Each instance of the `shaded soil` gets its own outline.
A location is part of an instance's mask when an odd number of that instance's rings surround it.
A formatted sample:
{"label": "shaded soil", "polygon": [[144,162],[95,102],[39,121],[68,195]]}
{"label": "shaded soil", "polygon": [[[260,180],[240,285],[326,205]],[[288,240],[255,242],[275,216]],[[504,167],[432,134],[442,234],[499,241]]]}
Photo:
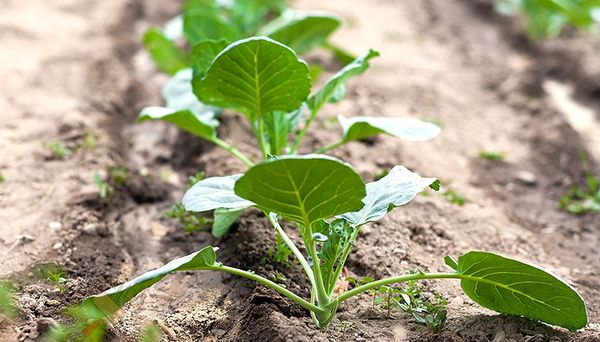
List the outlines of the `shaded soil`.
{"label": "shaded soil", "polygon": [[[572,185],[584,181],[584,171],[579,160],[580,151],[587,151],[594,173],[599,174],[597,149],[572,127],[541,84],[550,78],[575,88],[575,100],[593,109],[600,119],[599,42],[582,33],[567,32],[563,38],[536,46],[525,39],[518,20],[502,17],[493,11],[490,0],[364,1],[333,0],[326,3],[305,0],[295,2],[298,8],[331,10],[347,19],[347,25],[333,40],[357,53],[373,46],[383,53],[368,73],[350,83],[348,99],[325,110],[303,151],[337,140],[339,129],[331,120],[336,114],[434,117],[443,124],[443,135],[429,143],[410,143],[387,137],[350,144],[331,153],[353,164],[366,180],[399,163],[423,175],[439,177],[467,201],[461,207],[437,194],[422,197],[362,230],[348,265],[349,275],[381,277],[417,270],[442,271],[444,255],[459,255],[471,249],[488,250],[539,264],[571,281],[586,299],[592,324],[581,332],[571,333],[519,318],[501,316],[480,308],[462,294],[457,283],[426,282],[425,289],[443,294],[450,304],[446,328],[436,336],[399,311],[388,313],[372,306],[367,295],[344,303],[328,331],[316,330],[306,312],[264,287],[227,275],[204,272],[175,274],[137,297],[111,322],[110,339],[134,341],[151,321],[159,321],[167,340],[185,341],[600,341],[600,286],[600,215],[571,216],[557,209],[557,201]],[[0,276],[9,276],[19,287],[17,299],[23,318],[14,321],[0,320],[0,340],[37,340],[54,322],[63,320],[61,310],[87,297],[209,244],[219,246],[220,261],[273,278],[280,273],[287,288],[305,297],[309,287],[298,267],[264,263],[263,256],[274,247],[274,237],[266,219],[252,210],[244,215],[226,238],[217,241],[206,231],[186,234],[176,221],[164,218],[163,213],[180,199],[188,177],[202,170],[209,177],[243,172],[244,166],[221,151],[163,123],[134,124],[136,113],[144,105],[160,103],[159,88],[167,78],[157,72],[139,45],[139,38],[146,27],[163,23],[178,11],[176,3],[133,0],[28,2],[0,1],[1,73],[15,75],[0,86],[1,131],[0,142],[0,170],[8,179],[0,185],[0,219],[2,223]],[[250,154],[255,150],[249,130],[242,118],[226,112],[219,134]],[[128,168],[126,180],[109,200],[100,199],[92,178],[97,171],[105,177],[109,166]],[[50,262],[60,266],[67,279],[62,292],[34,271]],[[53,155],[42,143],[60,140],[75,153],[62,159]],[[305,58],[323,63],[331,74],[338,66],[326,52],[316,52]],[[503,151],[507,157],[500,163],[477,158],[478,150]],[[91,133],[96,139],[95,147],[80,147]]]}

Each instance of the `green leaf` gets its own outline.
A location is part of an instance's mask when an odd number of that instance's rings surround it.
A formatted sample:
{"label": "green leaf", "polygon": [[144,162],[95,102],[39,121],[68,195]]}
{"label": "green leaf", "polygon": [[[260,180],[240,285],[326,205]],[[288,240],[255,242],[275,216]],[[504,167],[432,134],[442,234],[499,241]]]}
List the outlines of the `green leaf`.
{"label": "green leaf", "polygon": [[490,253],[473,251],[459,257],[457,273],[461,275],[461,287],[468,296],[483,307],[505,314],[521,316],[574,330],[584,327],[588,322],[586,306],[580,295],[569,285],[563,280],[542,269],[527,264]]}
{"label": "green leaf", "polygon": [[441,131],[440,127],[434,124],[416,119],[403,117],[371,117],[363,116],[347,118],[339,114],[338,119],[344,131],[343,138],[344,142],[363,139],[381,133],[408,140],[415,141],[426,141],[435,138]]}
{"label": "green leaf", "polygon": [[168,74],[172,75],[176,73],[176,72],[189,66],[189,62],[185,52],[178,47],[174,42],[170,40],[159,30],[155,28],[150,28],[144,33],[143,40],[143,44],[145,48],[149,53],[159,69]]}
{"label": "green leaf", "polygon": [[341,24],[341,20],[336,16],[323,12],[315,12],[287,11],[281,16],[268,24],[260,31],[260,35],[268,36],[288,46],[298,54],[301,55],[324,43],[327,39]]}
{"label": "green leaf", "polygon": [[366,223],[378,220],[384,217],[393,208],[407,204],[419,193],[425,188],[434,182],[435,178],[424,178],[402,166],[395,166],[386,176],[377,181],[366,184],[366,195],[363,200],[364,206],[360,211],[347,213],[340,216],[356,227],[360,226]]}
{"label": "green leaf", "polygon": [[145,107],[140,113],[137,120],[139,123],[150,120],[160,120],[172,123],[181,129],[206,140],[212,141],[216,136],[216,129],[212,122],[208,123],[204,122],[202,116],[196,114],[188,110],[180,110],[178,111],[170,108],[153,106],[155,107]]}
{"label": "green leaf", "polygon": [[289,135],[295,128],[299,120],[303,107],[302,107],[297,110],[289,113],[279,111],[275,111],[265,115],[264,118],[265,126],[269,144],[271,149],[270,153],[275,156],[283,154],[284,149],[288,146],[289,140]]}
{"label": "green leaf", "polygon": [[338,266],[343,253],[348,244],[353,243],[352,238],[353,229],[346,220],[340,219],[334,221],[330,224],[323,221],[323,225],[327,230],[322,233],[326,234],[327,238],[319,252],[320,261],[322,262],[321,269],[324,285],[328,292],[331,293],[336,285],[335,272]]}
{"label": "green leaf", "polygon": [[310,90],[311,83],[307,64],[297,58],[293,51],[285,46],[268,38],[262,37],[254,37],[238,41],[230,45],[217,56],[207,71],[205,77],[194,83],[194,92],[203,103],[225,108],[231,108],[244,113],[250,118],[262,118],[265,114],[275,111],[291,112],[297,109],[306,98]]}
{"label": "green leaf", "polygon": [[191,83],[193,75],[192,69],[188,68],[176,73],[165,85],[162,89],[161,93],[166,102],[166,107],[176,110],[189,110],[198,115],[200,120],[211,126],[218,126],[219,122],[214,118],[221,111],[217,108],[208,106],[200,102],[193,93]]}
{"label": "green leaf", "polygon": [[253,167],[236,182],[235,193],[239,196],[255,203],[263,209],[280,214],[286,218],[305,225],[310,225],[316,221],[334,216],[349,211],[359,210],[363,205],[361,201],[365,194],[365,187],[359,175],[348,165],[334,158],[320,155],[308,155],[304,156],[291,156],[264,162]]}
{"label": "green leaf", "polygon": [[237,209],[217,208],[214,212],[214,216],[212,228],[212,233],[214,237],[218,238],[222,237],[227,234],[230,228],[240,216],[244,211],[245,208]]}
{"label": "green leaf", "polygon": [[[308,105],[310,109],[315,115],[322,108],[324,104],[328,102],[337,94],[339,95],[340,87],[344,87],[347,81],[352,77],[361,74],[369,68],[369,60],[380,55],[378,51],[370,50],[368,52],[360,56],[337,73],[330,79],[327,82],[319,91],[308,99]],[[334,99],[339,101],[339,97]]]}
{"label": "green leaf", "polygon": [[222,177],[212,177],[203,179],[190,188],[185,194],[183,198],[182,203],[187,211],[202,212],[220,208],[231,209],[243,209],[254,205],[255,204],[242,198],[234,193],[234,185],[241,176],[241,174]]}
{"label": "green leaf", "polygon": [[285,0],[234,0],[232,5],[229,10],[231,20],[246,34],[251,34],[255,32],[258,26],[262,26],[263,22],[270,14],[276,17],[287,7]]}
{"label": "green leaf", "polygon": [[123,284],[110,289],[100,294],[85,298],[84,305],[90,304],[94,305],[107,316],[111,316],[142,291],[150,287],[161,280],[167,275],[174,272],[196,270],[205,270],[217,268],[222,265],[216,261],[215,247],[208,246],[192,254],[176,259],[161,267],[152,271],[143,274]]}
{"label": "green leaf", "polygon": [[212,40],[225,39],[229,41],[233,41],[240,38],[242,35],[237,26],[232,23],[226,18],[221,15],[220,10],[212,0],[188,0],[183,11],[183,27],[185,36],[190,44],[194,45],[202,41],[212,39]]}
{"label": "green leaf", "polygon": [[[229,45],[228,41],[224,39],[218,40],[207,40],[200,42],[193,46],[190,55],[194,71],[194,75],[199,76],[197,79],[199,79],[204,76],[208,68],[218,54],[222,51]],[[191,78],[190,83],[191,85]]]}

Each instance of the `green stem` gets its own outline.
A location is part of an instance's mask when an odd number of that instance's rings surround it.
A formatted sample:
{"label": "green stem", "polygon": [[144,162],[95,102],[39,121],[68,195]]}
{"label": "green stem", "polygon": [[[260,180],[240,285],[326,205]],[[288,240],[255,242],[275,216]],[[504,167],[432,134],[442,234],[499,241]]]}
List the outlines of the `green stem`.
{"label": "green stem", "polygon": [[269,152],[265,138],[264,127],[264,120],[259,118],[258,123],[258,128],[257,137],[259,141],[260,148],[263,154],[263,159],[266,160]]}
{"label": "green stem", "polygon": [[323,308],[330,304],[330,297],[325,289],[320,268],[320,261],[316,249],[316,245],[313,239],[312,227],[306,225],[305,230],[305,236],[304,238],[305,246],[309,255],[311,256],[314,273],[315,280],[316,284],[315,288],[317,293],[317,298],[319,307]]}
{"label": "green stem", "polygon": [[231,154],[243,162],[246,166],[250,167],[254,166],[254,162],[251,160],[245,155],[230,144],[224,141],[217,137],[214,137],[212,140],[213,143],[229,152]]}
{"label": "green stem", "polygon": [[336,270],[334,274],[333,281],[329,290],[328,293],[330,297],[334,290],[342,271],[350,252],[354,242],[355,241],[359,231],[359,227],[356,227],[352,233],[352,235],[348,243],[344,248],[342,256],[338,262]]}
{"label": "green stem", "polygon": [[328,151],[336,148],[344,144],[346,142],[342,140],[337,142],[320,148],[313,153],[318,154],[323,154]]}
{"label": "green stem", "polygon": [[324,42],[321,46],[326,49],[332,52],[341,62],[345,64],[349,64],[357,58],[353,55],[342,48],[332,43],[328,42]]}
{"label": "green stem", "polygon": [[351,290],[346,292],[334,299],[333,303],[334,302],[338,304],[350,298],[360,294],[374,288],[377,288],[381,286],[413,280],[440,279],[459,279],[463,278],[463,275],[456,273],[433,273],[429,274],[419,273],[414,273],[416,274],[411,274],[388,278],[383,279],[371,282],[357,287]]}
{"label": "green stem", "polygon": [[296,136],[293,144],[291,148],[290,154],[296,154],[298,149],[308,130],[308,129],[316,117],[316,115],[313,115],[314,111],[313,111],[308,118],[305,123],[303,127],[300,131]]}
{"label": "green stem", "polygon": [[209,270],[220,271],[236,275],[250,279],[260,283],[278,292],[304,308],[310,311],[321,313],[325,313],[325,310],[319,307],[314,305],[278,284],[251,272],[245,271],[235,268],[227,266],[219,266],[217,267],[212,267],[208,268]]}
{"label": "green stem", "polygon": [[285,232],[279,223],[275,214],[267,214],[265,213],[271,222],[273,226],[296,257],[300,263],[307,275],[310,281],[313,289],[316,285],[313,271],[305,258],[295,244],[289,237]]}

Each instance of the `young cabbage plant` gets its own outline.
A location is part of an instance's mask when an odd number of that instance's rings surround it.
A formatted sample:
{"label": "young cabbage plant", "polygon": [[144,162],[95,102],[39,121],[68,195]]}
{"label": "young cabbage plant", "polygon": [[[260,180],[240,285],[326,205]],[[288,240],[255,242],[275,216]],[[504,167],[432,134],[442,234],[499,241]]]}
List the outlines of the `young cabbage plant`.
{"label": "young cabbage plant", "polygon": [[182,70],[192,66],[192,52],[180,45],[194,46],[202,42],[224,40],[228,43],[254,35],[268,36],[292,48],[299,54],[304,54],[320,46],[330,50],[341,62],[348,63],[355,58],[344,50],[328,42],[329,37],[341,26],[342,20],[333,14],[321,11],[301,11],[288,9],[285,0],[235,0],[231,1],[203,0],[188,0],[184,5],[181,15],[169,21],[163,29],[151,28],[146,31],[143,38],[143,44],[159,69],[168,74],[173,75]]}
{"label": "young cabbage plant", "polygon": [[[318,114],[327,103],[340,101],[345,96],[346,84],[349,79],[366,71],[371,59],[379,55],[376,51],[370,50],[357,58],[334,75],[317,91],[311,94],[312,85],[308,65],[303,61],[288,47],[267,37],[252,37],[227,45],[226,41],[206,41],[195,46],[192,51],[194,71],[180,71],[162,92],[167,99],[167,107],[149,107],[142,110],[137,121],[160,120],[169,122],[188,132],[222,147],[249,167],[254,166],[254,161],[230,144],[217,136],[218,120],[214,119],[219,109],[229,109],[239,112],[247,118],[254,134],[263,159],[288,153],[295,154]],[[344,133],[338,142],[317,149],[316,153],[323,153],[347,143],[378,134],[385,134],[413,141],[426,141],[440,134],[440,127],[434,124],[411,118],[362,116],[349,118],[338,116]],[[197,211],[216,210],[214,222],[218,229],[212,231],[221,237],[241,213],[241,208],[214,207]]]}
{"label": "young cabbage plant", "polygon": [[511,15],[520,12],[525,15],[527,23],[527,30],[530,38],[534,40],[538,40],[557,37],[562,32],[565,27],[570,26],[587,30],[597,34],[600,32],[600,0],[594,0],[499,0],[497,7],[499,12]]}
{"label": "young cabbage plant", "polygon": [[[444,259],[450,271],[442,273],[411,273],[378,280],[357,286],[338,295],[333,294],[360,229],[364,225],[382,218],[393,208],[407,204],[422,190],[436,181],[431,178],[423,178],[401,166],[396,166],[382,179],[365,185],[358,174],[348,165],[336,159],[321,155],[280,157],[255,165],[244,174],[229,177],[211,193],[195,187],[188,191],[186,206],[209,205],[234,209],[250,205],[259,208],[268,216],[273,228],[287,244],[310,282],[310,298],[303,298],[280,285],[253,272],[227,266],[217,260],[217,248],[209,246],[189,255],[172,261],[166,265],[98,295],[87,298],[85,302],[95,306],[109,317],[138,294],[173,272],[201,270],[219,271],[251,279],[278,292],[308,311],[317,327],[326,328],[335,315],[339,305],[356,296],[382,286],[416,280],[449,279],[458,280],[464,293],[479,305],[503,314],[521,316],[574,330],[584,327],[588,322],[585,303],[579,294],[562,279],[538,267],[487,252],[471,251],[459,257],[457,261],[450,257]],[[295,223],[299,231],[306,256],[280,225],[281,219]]]}

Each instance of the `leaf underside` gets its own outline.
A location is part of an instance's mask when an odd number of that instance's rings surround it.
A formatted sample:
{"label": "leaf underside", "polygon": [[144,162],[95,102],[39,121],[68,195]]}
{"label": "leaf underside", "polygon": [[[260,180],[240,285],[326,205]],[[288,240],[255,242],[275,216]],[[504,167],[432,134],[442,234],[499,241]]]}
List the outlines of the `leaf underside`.
{"label": "leaf underside", "polygon": [[338,119],[344,131],[343,141],[348,142],[354,140],[358,140],[382,133],[396,137],[412,141],[426,141],[434,138],[441,133],[440,127],[431,123],[412,118],[400,117],[371,117],[363,116],[347,118],[339,114]]}
{"label": "leaf underside", "polygon": [[95,306],[107,316],[110,316],[116,312],[129,301],[142,291],[150,287],[161,280],[167,275],[173,272],[195,270],[204,270],[221,266],[216,260],[215,247],[208,246],[192,254],[176,259],[161,267],[149,272],[147,272],[123,284],[110,289],[100,294],[89,297],[85,299],[84,304],[92,304]]}
{"label": "leaf underside", "polygon": [[234,193],[234,185],[241,176],[241,174],[222,177],[212,177],[204,179],[192,186],[185,194],[182,201],[183,206],[187,211],[200,212],[214,210],[219,208],[232,209],[243,209],[254,205],[255,204],[240,197]]}
{"label": "leaf underside", "polygon": [[150,120],[162,120],[173,124],[181,129],[206,140],[212,140],[216,135],[216,127],[204,122],[205,118],[192,112],[189,110],[178,110],[180,111],[165,107],[145,107],[140,113],[136,122],[142,122]]}
{"label": "leaf underside", "polygon": [[457,273],[467,277],[461,278],[461,286],[466,294],[473,300],[482,306],[501,313],[521,316],[574,330],[584,327],[588,321],[585,303],[579,294],[569,285],[557,277],[539,268],[514,260],[506,258],[490,253],[474,251],[459,257]]}
{"label": "leaf underside", "polygon": [[286,218],[302,224],[311,224],[317,220],[360,209],[363,205],[361,200],[365,194],[365,187],[360,177],[352,168],[336,159],[319,155],[287,157],[266,162],[255,166],[237,181],[234,191],[237,195],[255,203],[261,208],[280,214]]}
{"label": "leaf underside", "polygon": [[382,218],[393,208],[404,205],[411,201],[414,197],[428,186],[436,180],[433,178],[424,178],[402,166],[395,166],[386,176],[377,181],[366,184],[366,195],[363,200],[364,206],[360,211],[347,213],[340,215],[354,226],[357,227],[369,222],[373,222]]}

